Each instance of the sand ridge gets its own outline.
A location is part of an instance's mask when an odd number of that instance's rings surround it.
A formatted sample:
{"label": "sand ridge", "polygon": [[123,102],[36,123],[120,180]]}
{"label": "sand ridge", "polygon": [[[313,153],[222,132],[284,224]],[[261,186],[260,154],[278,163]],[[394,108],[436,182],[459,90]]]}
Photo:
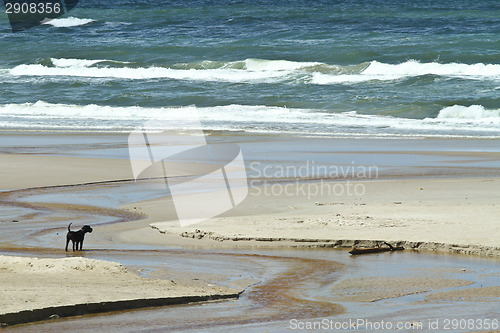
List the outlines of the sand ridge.
{"label": "sand ridge", "polygon": [[[237,298],[242,290],[212,285],[188,285],[180,281],[144,278],[128,270],[118,263],[80,257],[58,258],[37,258],[6,256],[0,256],[0,273],[2,277],[2,292],[0,296],[0,322],[5,322],[10,324],[30,321],[30,317],[36,317],[36,312],[29,314],[25,310],[42,310],[50,307],[55,315],[61,316],[68,315],[68,306],[108,303],[104,308],[113,309],[109,304],[122,302],[120,306],[115,306],[115,310],[128,308],[126,301],[138,301],[129,305],[136,308],[142,300],[163,300],[164,304],[175,303],[178,298],[180,303],[192,301],[222,298]],[[74,308],[77,313],[86,313],[85,309]],[[59,311],[58,306],[64,311]],[[20,316],[14,316],[20,312]]]}
{"label": "sand ridge", "polygon": [[[500,229],[498,219],[500,215],[499,194],[500,179],[445,179],[387,180],[361,182],[366,189],[364,196],[316,196],[310,199],[300,195],[276,197],[254,196],[250,193],[246,200],[233,212],[182,228],[175,220],[161,221],[162,216],[159,212],[168,199],[157,199],[136,204],[139,210],[149,216],[150,227],[164,234],[194,239],[209,239],[220,242],[229,241],[259,241],[268,243],[282,241],[299,243],[303,246],[349,247],[355,244],[362,246],[371,246],[381,241],[388,241],[411,248],[460,253],[496,256],[500,255],[500,244],[498,240]],[[259,215],[255,216],[253,207],[259,207]]]}

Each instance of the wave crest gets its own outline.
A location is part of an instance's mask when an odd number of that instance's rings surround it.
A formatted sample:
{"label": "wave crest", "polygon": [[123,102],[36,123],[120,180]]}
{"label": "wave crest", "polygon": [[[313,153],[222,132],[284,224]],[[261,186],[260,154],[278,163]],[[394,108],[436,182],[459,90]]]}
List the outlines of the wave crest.
{"label": "wave crest", "polygon": [[403,63],[397,64],[390,64],[373,61],[364,69],[358,73],[343,75],[334,75],[319,73],[315,73],[312,82],[318,84],[351,83],[363,82],[376,80],[385,81],[427,75],[434,75],[446,77],[454,77],[468,79],[500,78],[500,65],[496,64],[482,64],[484,63],[471,64],[453,63],[443,64],[434,62],[430,63],[421,63],[415,60],[410,60]]}
{"label": "wave crest", "polygon": [[443,109],[438,113],[437,119],[446,120],[472,120],[495,121],[500,124],[500,109],[489,110],[484,108],[482,105],[474,105],[468,106],[454,105]]}
{"label": "wave crest", "polygon": [[432,75],[480,80],[485,79],[500,79],[500,64],[457,64],[422,63],[413,60],[398,64],[388,64],[375,61],[352,65],[333,65],[317,62],[299,62],[283,60],[248,59],[241,61],[222,62],[212,61],[204,61],[196,63],[187,63],[175,64],[167,67],[155,66],[145,67],[141,64],[135,64],[113,60],[57,59],[52,58],[51,61],[52,67],[45,64],[30,64],[20,65],[10,70],[10,75],[42,76],[89,77],[119,79],[164,79],[202,81],[216,81],[238,83],[278,83],[286,81],[305,84],[352,84],[375,80],[391,80],[428,75]]}

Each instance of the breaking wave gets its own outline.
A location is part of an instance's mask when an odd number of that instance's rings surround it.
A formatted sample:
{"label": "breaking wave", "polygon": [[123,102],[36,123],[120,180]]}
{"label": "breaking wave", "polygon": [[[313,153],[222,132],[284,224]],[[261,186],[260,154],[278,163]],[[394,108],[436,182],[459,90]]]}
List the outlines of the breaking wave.
{"label": "breaking wave", "polygon": [[257,105],[229,105],[209,107],[162,107],[150,108],[134,106],[121,107],[103,106],[91,104],[87,105],[56,104],[39,101],[35,103],[11,104],[0,105],[0,128],[29,128],[47,130],[80,130],[127,131],[149,120],[155,120],[158,129],[181,128],[177,120],[192,117],[199,117],[205,130],[232,130],[254,132],[292,133],[310,135],[340,135],[345,134],[415,136],[487,136],[500,137],[500,110],[489,110],[479,105],[465,106],[454,106],[443,108],[435,118],[413,119],[374,115],[363,115],[355,112],[329,113],[323,110],[301,109],[292,109],[280,107]]}
{"label": "breaking wave", "polygon": [[446,64],[434,63],[422,63],[412,60],[399,64],[388,64],[375,61],[353,65],[333,65],[317,62],[298,62],[283,60],[248,59],[241,61],[226,62],[206,61],[195,63],[183,63],[166,66],[139,66],[135,64],[111,60],[63,59],[52,58],[49,65],[45,63],[19,65],[9,70],[10,75],[25,76],[52,76],[129,79],[162,79],[204,81],[215,81],[241,83],[276,83],[286,81],[320,85],[337,84],[353,84],[370,81],[380,81],[395,80],[426,75],[432,75],[475,80],[492,79],[500,79],[500,64],[470,64],[450,63]]}

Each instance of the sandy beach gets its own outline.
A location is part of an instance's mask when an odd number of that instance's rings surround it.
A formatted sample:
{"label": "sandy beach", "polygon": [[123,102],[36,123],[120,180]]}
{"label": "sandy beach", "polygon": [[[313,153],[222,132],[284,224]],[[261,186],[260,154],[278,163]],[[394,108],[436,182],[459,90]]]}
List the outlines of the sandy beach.
{"label": "sandy beach", "polygon": [[[388,160],[372,151],[359,152],[355,143],[346,161],[354,157],[370,159],[362,165],[387,163],[373,179],[310,177],[295,180],[290,177],[250,177],[248,197],[235,208],[221,215],[193,225],[181,227],[177,220],[171,197],[159,196],[153,199],[132,190],[136,186],[128,160],[119,155],[125,136],[117,136],[110,146],[118,152],[115,158],[103,158],[96,153],[103,149],[98,142],[109,142],[109,137],[89,136],[97,142],[76,153],[68,149],[49,145],[43,153],[41,148],[22,153],[12,153],[13,145],[1,147],[2,188],[0,205],[3,209],[0,264],[2,299],[0,322],[10,324],[96,312],[238,297],[242,291],[261,280],[242,277],[228,284],[222,276],[207,282],[207,277],[187,270],[171,268],[163,274],[143,274],[119,263],[86,258],[106,249],[134,247],[151,249],[169,247],[207,251],[225,251],[253,249],[347,248],[379,245],[384,241],[423,253],[449,254],[454,253],[495,258],[500,257],[499,192],[500,179],[494,177],[499,156],[493,149],[482,152],[448,152],[440,155],[434,151],[409,151],[404,147],[409,142],[399,142],[399,149],[390,153],[396,161],[409,158],[406,166],[395,169]],[[344,303],[376,301],[420,294],[426,295],[420,302],[425,304],[444,301],[499,302],[499,285],[481,286],[468,278],[434,277],[379,277],[369,273],[352,279],[341,278],[329,291],[330,296],[317,298],[327,307],[311,316],[319,317],[349,312]],[[96,231],[85,239],[85,251],[68,256],[62,248],[68,220],[75,226],[92,223]],[[235,136],[215,138],[238,142],[244,150],[260,141],[273,141],[267,137],[248,139]],[[292,146],[290,140],[308,144],[307,140],[279,138],[270,151]],[[380,151],[386,151],[394,144],[388,140],[379,142]],[[79,141],[84,135],[66,135],[65,140]],[[492,147],[496,142],[467,142],[471,147],[484,143]],[[76,292],[73,286],[83,284],[88,287]],[[324,275],[336,274],[340,268],[333,269]],[[303,269],[305,275],[315,271]],[[448,146],[447,141],[437,148]],[[473,168],[466,165],[481,165]]]}

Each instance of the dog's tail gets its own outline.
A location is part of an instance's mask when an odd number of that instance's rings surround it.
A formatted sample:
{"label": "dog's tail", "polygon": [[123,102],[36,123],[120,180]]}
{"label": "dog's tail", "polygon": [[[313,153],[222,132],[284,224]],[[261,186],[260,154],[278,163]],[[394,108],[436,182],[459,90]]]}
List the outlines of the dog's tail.
{"label": "dog's tail", "polygon": [[68,231],[72,231],[70,229],[70,227],[72,223],[71,222],[68,226]]}

